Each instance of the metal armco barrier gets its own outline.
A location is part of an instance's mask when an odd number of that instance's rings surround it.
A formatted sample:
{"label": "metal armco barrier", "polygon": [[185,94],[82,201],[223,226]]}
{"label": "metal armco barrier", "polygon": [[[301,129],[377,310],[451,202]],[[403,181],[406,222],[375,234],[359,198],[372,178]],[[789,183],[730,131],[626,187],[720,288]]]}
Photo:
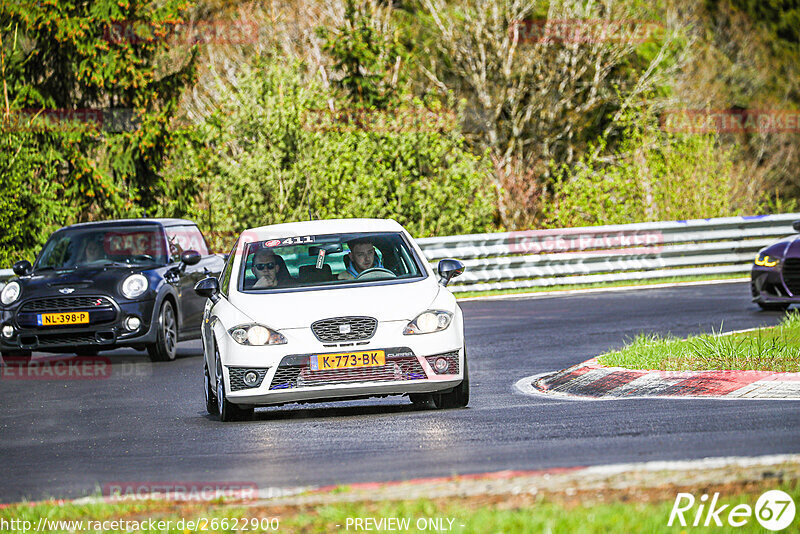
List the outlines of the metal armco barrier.
{"label": "metal armco barrier", "polygon": [[749,273],[756,251],[780,238],[794,233],[792,222],[800,219],[800,214],[773,215],[646,223],[426,238],[417,240],[433,267],[439,259],[448,257],[462,259],[466,272],[449,286],[453,292],[478,291],[664,278]]}
{"label": "metal armco barrier", "polygon": [[[424,238],[417,240],[428,260],[435,269],[438,260],[449,257],[463,260],[466,268],[464,275],[453,280],[450,287],[453,292],[477,291],[639,280],[662,278],[749,273],[756,251],[780,238],[794,233],[792,222],[800,219],[800,213],[633,224]],[[10,269],[0,270],[0,287],[14,274]]]}

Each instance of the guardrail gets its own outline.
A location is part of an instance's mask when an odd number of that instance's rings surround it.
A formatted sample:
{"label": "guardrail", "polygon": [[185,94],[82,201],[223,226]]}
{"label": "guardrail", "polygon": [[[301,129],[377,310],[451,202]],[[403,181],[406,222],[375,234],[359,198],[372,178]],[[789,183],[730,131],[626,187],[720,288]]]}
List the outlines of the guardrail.
{"label": "guardrail", "polygon": [[[777,239],[793,233],[792,222],[800,219],[800,213],[617,225],[424,238],[417,240],[428,260],[434,266],[439,259],[452,256],[465,262],[466,272],[449,286],[453,292],[477,291],[639,280],[662,278],[749,273],[756,252]],[[0,287],[14,274],[9,268],[0,271]]]}
{"label": "guardrail", "polygon": [[800,219],[800,213],[746,217],[737,217],[603,226],[425,238],[417,240],[432,266],[440,259],[447,257],[462,259],[466,268],[465,273],[449,285],[453,292],[478,291],[639,280],[662,278],[749,273],[756,251],[780,238],[794,233],[792,222]]}

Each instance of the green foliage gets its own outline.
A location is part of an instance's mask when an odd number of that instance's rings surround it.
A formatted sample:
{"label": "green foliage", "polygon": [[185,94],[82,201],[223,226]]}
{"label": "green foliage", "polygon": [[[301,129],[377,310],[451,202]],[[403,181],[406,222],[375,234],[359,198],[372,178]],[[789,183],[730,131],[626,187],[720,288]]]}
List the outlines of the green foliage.
{"label": "green foliage", "polygon": [[656,119],[644,110],[628,112],[623,121],[627,125],[617,147],[608,157],[605,139],[600,139],[598,145],[591,147],[575,167],[560,166],[554,173],[557,177],[552,200],[544,210],[550,227],[563,227],[713,217],[731,215],[732,175],[733,166],[730,152],[719,148],[715,135],[672,134],[659,128]]}
{"label": "green foliage", "polygon": [[63,190],[55,179],[59,157],[52,147],[52,140],[45,134],[11,131],[4,127],[0,131],[0,173],[3,183],[0,198],[0,243],[0,266],[6,267],[21,259],[33,260],[35,251],[43,244],[50,232],[59,227],[59,221],[75,215],[74,208],[62,202]]}
{"label": "green foliage", "polygon": [[245,68],[235,87],[226,88],[221,109],[199,127],[202,142],[186,142],[176,160],[181,162],[169,179],[191,181],[193,176],[203,176],[193,183],[201,195],[195,215],[208,230],[226,235],[249,227],[314,218],[389,217],[397,220],[417,236],[440,235],[487,231],[492,228],[496,193],[488,183],[489,168],[485,160],[468,152],[452,123],[443,125],[436,110],[426,110],[417,101],[386,111],[371,109],[330,113],[326,103],[334,97],[319,86],[303,81],[301,64],[286,66],[273,58],[263,58],[252,67]]}
{"label": "green foliage", "polygon": [[316,28],[318,36],[324,40],[323,49],[330,54],[334,61],[334,67],[341,78],[334,82],[347,95],[351,102],[372,107],[386,108],[390,103],[396,102],[398,95],[398,84],[399,66],[409,59],[396,35],[386,35],[377,28],[376,6],[366,3],[360,3],[357,7],[354,0],[346,0],[343,25],[333,30],[323,27]]}
{"label": "green foliage", "polygon": [[[8,91],[6,126],[48,132],[42,139],[41,150],[57,155],[58,173],[49,177],[61,186],[61,201],[75,207],[78,220],[140,214],[145,210],[153,210],[165,186],[159,173],[173,141],[169,126],[184,87],[191,82],[194,70],[194,52],[186,50],[178,68],[167,71],[158,63],[170,46],[166,37],[187,6],[185,0],[172,0],[148,4],[126,0],[54,1],[25,1],[0,3],[0,31],[3,54],[3,81]],[[29,121],[31,114],[41,112],[52,117],[54,112],[74,117],[88,111],[103,119],[81,124],[67,121]],[[118,128],[108,121],[115,114],[129,115],[134,126]]]}

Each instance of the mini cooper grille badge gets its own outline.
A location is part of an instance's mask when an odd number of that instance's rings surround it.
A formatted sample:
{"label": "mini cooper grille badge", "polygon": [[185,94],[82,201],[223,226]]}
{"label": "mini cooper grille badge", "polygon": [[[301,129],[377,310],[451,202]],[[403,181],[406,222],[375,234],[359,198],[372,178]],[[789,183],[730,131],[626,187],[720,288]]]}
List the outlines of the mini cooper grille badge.
{"label": "mini cooper grille badge", "polygon": [[63,294],[69,294],[74,292],[76,290],[73,288],[61,288],[63,289],[59,289],[59,292]]}

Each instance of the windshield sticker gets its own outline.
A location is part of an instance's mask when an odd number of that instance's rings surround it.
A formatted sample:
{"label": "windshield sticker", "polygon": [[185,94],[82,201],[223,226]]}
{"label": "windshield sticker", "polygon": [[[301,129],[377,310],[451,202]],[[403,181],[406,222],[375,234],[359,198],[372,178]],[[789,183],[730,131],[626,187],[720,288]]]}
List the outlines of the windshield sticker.
{"label": "windshield sticker", "polygon": [[326,255],[326,251],[324,248],[320,248],[316,264],[316,268],[317,270],[321,270],[323,268],[324,264],[324,260]]}
{"label": "windshield sticker", "polygon": [[294,237],[286,238],[282,240],[276,239],[270,240],[263,243],[263,247],[272,247],[298,245],[312,243],[315,241],[314,236],[301,236],[299,237]]}

